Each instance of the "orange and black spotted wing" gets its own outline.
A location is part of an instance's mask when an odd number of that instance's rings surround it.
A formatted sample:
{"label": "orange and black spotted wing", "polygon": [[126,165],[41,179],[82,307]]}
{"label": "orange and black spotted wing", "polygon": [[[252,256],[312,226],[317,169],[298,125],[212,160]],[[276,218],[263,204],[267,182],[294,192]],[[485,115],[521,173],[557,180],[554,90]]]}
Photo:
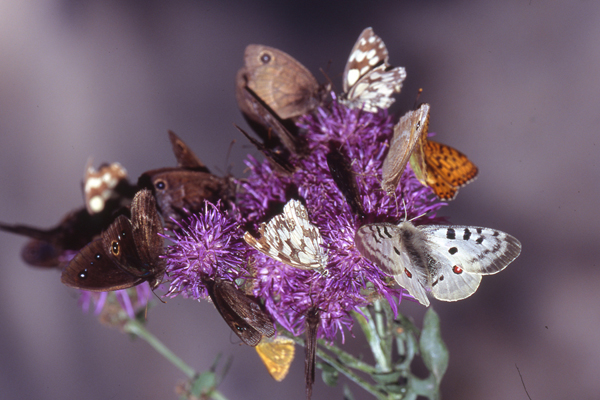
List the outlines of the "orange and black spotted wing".
{"label": "orange and black spotted wing", "polygon": [[431,187],[438,198],[442,200],[451,200],[455,198],[459,188],[473,181],[476,177],[478,173],[478,169],[464,154],[449,146],[427,139],[423,147],[426,167],[426,176],[425,178],[427,185]]}

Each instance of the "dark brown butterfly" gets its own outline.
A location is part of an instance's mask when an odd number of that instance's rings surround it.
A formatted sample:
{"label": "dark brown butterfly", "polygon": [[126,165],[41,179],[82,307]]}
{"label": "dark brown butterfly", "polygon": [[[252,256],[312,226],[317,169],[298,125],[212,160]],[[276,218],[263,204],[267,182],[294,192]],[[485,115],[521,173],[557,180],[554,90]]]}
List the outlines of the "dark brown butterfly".
{"label": "dark brown butterfly", "polygon": [[11,225],[0,223],[0,230],[26,236],[30,238],[22,250],[21,256],[27,264],[40,267],[58,267],[62,265],[61,258],[70,251],[78,251],[109,226],[117,214],[126,212],[110,200],[106,207],[100,212],[92,215],[84,208],[73,211],[66,215],[56,227],[49,229],[43,229],[22,225]]}
{"label": "dark brown butterfly", "polygon": [[170,141],[171,141],[173,152],[176,158],[178,167],[190,170],[194,170],[206,172],[210,172],[208,168],[204,165],[183,140],[180,139],[174,132],[169,130],[168,132]]}
{"label": "dark brown butterfly", "polygon": [[241,128],[234,124],[234,125],[256,148],[262,152],[265,157],[269,160],[273,167],[285,174],[290,175],[295,171],[295,168],[291,162],[288,156],[284,155],[280,152],[269,148],[263,143],[254,138]]}
{"label": "dark brown butterfly", "polygon": [[204,200],[215,203],[219,200],[228,200],[231,189],[227,178],[221,178],[206,172],[186,170],[179,168],[163,168],[145,172],[138,180],[138,186],[152,189],[162,216],[165,220],[165,226],[170,229],[177,227],[171,219],[180,220],[189,217],[190,213],[204,212]]}
{"label": "dark brown butterfly", "polygon": [[121,215],[101,234],[101,238],[94,240],[82,249],[71,261],[62,273],[61,281],[68,286],[84,290],[95,291],[110,291],[128,288],[147,281],[153,289],[160,285],[164,272],[164,261],[158,257],[163,253],[164,237],[157,235],[163,231],[163,226],[156,208],[156,203],[150,191],[142,190],[135,195],[131,207],[131,220]]}
{"label": "dark brown butterfly", "polygon": [[273,149],[281,147],[289,154],[294,155],[302,155],[305,151],[305,145],[295,133],[297,129],[295,125],[286,126],[261,99],[241,82],[236,87],[236,96],[241,112],[250,126],[262,139],[264,147],[268,149]]}
{"label": "dark brown butterfly", "polygon": [[159,210],[165,221],[165,226],[170,229],[174,229],[178,226],[171,219],[180,220],[188,217],[190,213],[196,213],[204,211],[204,199],[216,204],[217,200],[229,201],[234,191],[228,178],[221,178],[210,173],[183,141],[171,132],[169,134],[178,163],[179,167],[156,169],[143,173],[138,180],[138,186],[151,189],[155,197]]}
{"label": "dark brown butterfly", "polygon": [[246,47],[244,58],[244,67],[238,74],[238,82],[242,82],[282,119],[294,118],[308,113],[321,104],[326,93],[311,73],[300,63],[292,57],[280,50],[267,46],[254,44]]}
{"label": "dark brown butterfly", "polygon": [[269,316],[261,307],[256,298],[247,295],[237,288],[230,282],[218,280],[216,282],[205,278],[204,282],[213,303],[222,317],[229,326],[243,342],[252,347],[256,346],[260,341],[263,335],[269,337],[273,336],[275,332],[274,326]]}
{"label": "dark brown butterfly", "polygon": [[315,369],[316,359],[317,339],[318,329],[320,322],[320,310],[316,307],[312,306],[307,312],[305,322],[305,371],[306,391],[307,399],[311,400],[312,393],[312,389],[315,379]]}
{"label": "dark brown butterfly", "polygon": [[336,144],[330,142],[330,150],[326,157],[328,166],[333,179],[341,193],[343,194],[353,213],[362,218],[364,217],[364,211],[355,175],[352,169],[348,159],[338,148]]}

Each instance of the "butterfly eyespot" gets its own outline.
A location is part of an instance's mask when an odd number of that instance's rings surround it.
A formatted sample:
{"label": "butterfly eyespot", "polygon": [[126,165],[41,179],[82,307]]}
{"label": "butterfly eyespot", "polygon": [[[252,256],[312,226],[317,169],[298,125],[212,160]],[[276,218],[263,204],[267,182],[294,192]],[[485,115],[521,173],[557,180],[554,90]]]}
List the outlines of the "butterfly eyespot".
{"label": "butterfly eyespot", "polygon": [[88,275],[88,271],[89,270],[85,269],[84,270],[80,272],[78,276],[79,276],[80,279],[86,279]]}
{"label": "butterfly eyespot", "polygon": [[268,64],[271,60],[272,58],[270,54],[265,52],[260,55],[260,61],[264,64]]}
{"label": "butterfly eyespot", "polygon": [[404,269],[404,271],[408,278],[412,278],[412,274],[408,269]]}
{"label": "butterfly eyespot", "polygon": [[156,181],[155,184],[156,189],[161,190],[167,189],[166,188],[167,186],[165,181],[159,180],[160,181]]}
{"label": "butterfly eyespot", "polygon": [[456,274],[458,275],[462,273],[463,271],[464,270],[460,267],[456,265],[454,267],[453,265],[452,271]]}
{"label": "butterfly eyespot", "polygon": [[118,255],[119,253],[119,243],[117,241],[113,241],[111,245],[111,250],[114,255]]}

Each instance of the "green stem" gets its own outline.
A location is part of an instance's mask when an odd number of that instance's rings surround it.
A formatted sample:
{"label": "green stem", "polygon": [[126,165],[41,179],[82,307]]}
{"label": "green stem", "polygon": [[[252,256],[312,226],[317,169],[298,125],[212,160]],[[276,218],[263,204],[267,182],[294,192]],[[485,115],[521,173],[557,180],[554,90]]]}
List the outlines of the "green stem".
{"label": "green stem", "polygon": [[[377,330],[372,317],[367,320],[364,316],[356,312],[352,312],[355,319],[363,331],[368,342],[379,369],[379,371],[387,372],[391,371],[391,364],[389,359],[383,348],[381,340],[377,332]],[[366,315],[371,315],[368,309],[365,307],[360,310]]]}
{"label": "green stem", "polygon": [[[365,390],[370,393],[378,399],[382,400],[386,400],[387,398],[377,387],[356,374],[348,367],[336,359],[319,348],[318,347],[316,352],[318,357],[329,364]],[[296,343],[304,347],[304,340],[296,336],[291,335],[284,335],[290,338]],[[329,349],[333,347],[320,342],[320,345]],[[352,357],[346,353],[347,357],[354,358]],[[337,351],[344,353],[343,351],[338,349]],[[374,370],[373,367],[367,366]]]}
{"label": "green stem", "polygon": [[335,355],[339,360],[350,368],[356,369],[361,371],[367,374],[372,374],[380,372],[376,368],[358,359],[337,347],[338,346],[325,344],[324,342],[323,347]]}
{"label": "green stem", "polygon": [[321,349],[317,349],[317,355],[323,360],[335,368],[339,372],[341,373],[378,399],[382,400],[386,400],[388,397],[377,388],[377,386],[370,383],[356,374],[351,370],[330,355],[326,353]]}
{"label": "green stem", "polygon": [[158,353],[162,355],[184,373],[188,378],[192,379],[196,377],[197,373],[193,368],[189,366],[169,349],[157,338],[146,329],[142,324],[135,320],[130,320],[124,325],[124,330],[129,333],[133,334],[143,339],[155,349]]}

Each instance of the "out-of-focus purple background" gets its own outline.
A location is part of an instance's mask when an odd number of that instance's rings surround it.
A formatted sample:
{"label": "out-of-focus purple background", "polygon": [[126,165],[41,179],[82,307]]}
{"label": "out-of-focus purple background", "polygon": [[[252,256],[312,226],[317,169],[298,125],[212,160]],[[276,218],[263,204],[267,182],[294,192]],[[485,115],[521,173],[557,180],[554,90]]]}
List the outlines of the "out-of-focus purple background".
{"label": "out-of-focus purple background", "polygon": [[[432,104],[431,127],[439,140],[463,151],[480,167],[480,175],[443,211],[455,223],[488,226],[507,231],[521,240],[524,252],[505,272],[484,279],[478,293],[460,303],[431,302],[441,317],[444,338],[450,348],[450,366],[443,383],[444,399],[525,399],[526,395],[515,365],[519,368],[532,399],[596,398],[600,390],[600,344],[600,278],[598,243],[600,88],[600,3],[591,2],[493,1],[360,3],[256,1],[249,5],[230,1],[51,1],[0,1],[0,221],[52,226],[68,211],[82,204],[80,182],[87,159],[122,162],[134,179],[145,170],[174,164],[166,133],[170,128],[180,135],[215,172],[243,175],[243,157],[251,148],[231,124],[243,122],[234,100],[233,81],[247,43],[264,43],[291,53],[324,82],[321,66],[340,89],[342,68],[361,29],[371,25],[387,44],[392,64],[405,66],[409,75],[392,113],[401,113],[412,107],[418,87],[425,88],[421,100]],[[92,315],[79,312],[76,292],[61,285],[59,273],[26,267],[18,255],[25,239],[0,232],[0,319],[0,398],[175,399],[174,386],[184,375],[164,360],[145,343],[101,326]],[[252,348],[241,346],[211,305],[177,298],[150,310],[148,328],[197,370],[207,369],[219,351],[234,356],[233,366],[220,388],[229,399],[304,399],[302,348],[283,384],[271,380]],[[313,398],[341,398],[341,387],[329,388],[317,377]],[[407,302],[401,308],[421,324],[424,307]],[[356,354],[369,352],[359,335],[346,341]],[[357,399],[369,396],[350,383]],[[229,158],[229,144],[236,139]]]}

